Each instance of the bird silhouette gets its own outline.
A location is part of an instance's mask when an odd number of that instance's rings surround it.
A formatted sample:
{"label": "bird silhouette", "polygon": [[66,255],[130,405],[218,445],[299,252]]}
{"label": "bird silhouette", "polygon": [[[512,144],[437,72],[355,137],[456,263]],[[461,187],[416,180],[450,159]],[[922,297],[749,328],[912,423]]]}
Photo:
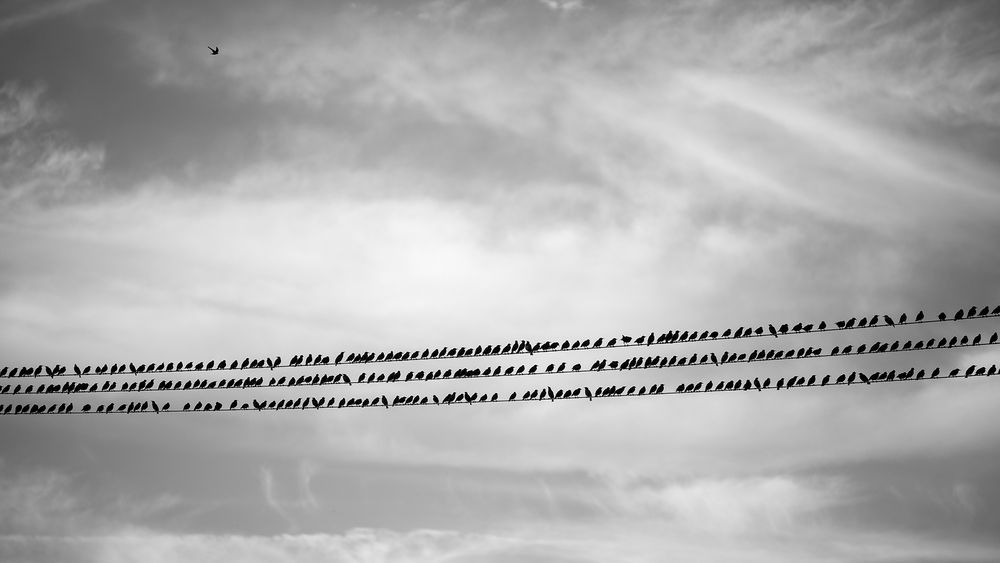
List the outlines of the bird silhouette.
{"label": "bird silhouette", "polygon": [[213,55],[219,55],[220,53],[220,48],[218,47],[214,47],[209,46],[208,49],[210,50],[210,54]]}

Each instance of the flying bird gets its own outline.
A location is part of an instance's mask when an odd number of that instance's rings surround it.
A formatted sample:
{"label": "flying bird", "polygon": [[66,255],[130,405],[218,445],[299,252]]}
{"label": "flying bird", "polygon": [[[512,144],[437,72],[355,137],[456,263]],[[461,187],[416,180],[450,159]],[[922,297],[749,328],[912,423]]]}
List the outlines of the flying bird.
{"label": "flying bird", "polygon": [[219,47],[213,47],[215,48],[208,46],[210,47],[208,47],[211,53],[211,55],[218,55],[220,54],[220,50]]}

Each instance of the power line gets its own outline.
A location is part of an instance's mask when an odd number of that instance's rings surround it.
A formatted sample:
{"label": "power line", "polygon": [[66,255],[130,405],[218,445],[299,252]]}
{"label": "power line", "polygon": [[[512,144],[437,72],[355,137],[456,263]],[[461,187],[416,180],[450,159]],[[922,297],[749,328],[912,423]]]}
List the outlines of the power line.
{"label": "power line", "polygon": [[640,370],[715,366],[769,362],[790,360],[864,356],[906,352],[991,346],[1000,344],[1000,337],[995,333],[985,342],[980,333],[971,338],[969,336],[922,340],[913,345],[876,341],[871,344],[847,345],[842,348],[850,353],[839,353],[840,345],[823,355],[821,348],[779,350],[775,349],[736,354],[724,351],[720,358],[713,352],[706,354],[693,354],[690,358],[637,356],[621,362],[615,360],[607,364],[607,359],[597,360],[591,368],[585,369],[578,363],[567,371],[552,364],[540,372],[538,363],[531,366],[487,368],[486,372],[479,369],[437,370],[428,374],[410,372],[404,377],[401,372],[360,374],[357,381],[351,382],[349,374],[304,376],[278,379],[273,377],[266,385],[263,378],[240,378],[238,386],[235,378],[203,382],[199,385],[189,380],[181,387],[181,381],[174,381],[170,387],[163,385],[169,382],[163,379],[157,387],[154,379],[133,382],[120,388],[108,381],[99,390],[96,384],[79,383],[75,386],[52,384],[48,386],[30,386],[22,391],[20,384],[13,388],[8,384],[0,388],[0,395],[36,395],[161,392],[211,391],[234,391],[250,389],[315,386],[350,385],[441,381],[588,373],[607,373]]}
{"label": "power line", "polygon": [[[143,414],[213,412],[255,412],[289,410],[312,410],[340,408],[393,408],[403,406],[440,406],[548,401],[552,402],[570,399],[597,399],[667,395],[689,395],[688,391],[666,390],[664,383],[648,387],[618,386],[603,388],[602,392],[591,391],[589,387],[561,388],[557,391],[548,386],[519,394],[515,392],[505,400],[496,393],[492,395],[466,392],[453,392],[441,399],[436,396],[420,395],[397,396],[390,402],[385,394],[362,398],[357,397],[345,398],[300,397],[267,401],[234,401],[228,409],[219,402],[198,402],[196,407],[170,408],[170,403],[165,403],[162,407],[153,401],[100,405],[94,408],[89,403],[79,410],[71,403],[45,405],[37,404],[0,405],[3,415],[80,414]],[[867,386],[847,379],[842,372],[834,382],[830,373],[823,377],[829,377],[831,382],[818,385],[814,383],[782,388],[774,387],[748,388],[744,386],[709,390],[700,392],[753,391],[778,391],[794,389],[815,389],[845,386],[866,387],[872,384],[954,380],[990,376],[996,373],[996,365],[988,371],[973,365],[966,368],[964,376],[960,368],[953,369],[944,377],[869,378]],[[932,373],[940,373],[938,367]],[[911,367],[909,373],[916,369]]]}
{"label": "power line", "polygon": [[[823,320],[813,329],[811,324],[798,323],[790,327],[788,322],[776,328],[770,323],[766,333],[762,325],[755,329],[748,327],[745,334],[739,333],[744,327],[722,331],[686,331],[674,330],[663,333],[653,342],[655,332],[635,338],[624,336],[621,345],[614,336],[604,345],[604,338],[598,338],[589,347],[583,346],[589,339],[571,344],[565,339],[561,345],[556,341],[537,342],[533,345],[526,340],[509,343],[503,347],[491,345],[466,348],[444,347],[431,352],[429,347],[422,352],[371,352],[353,353],[341,352],[334,357],[333,364],[363,364],[531,354],[550,352],[567,352],[587,350],[716,341],[830,332],[889,326],[904,326],[997,317],[1000,316],[1000,304],[990,312],[989,307],[960,309],[950,318],[943,312],[935,319],[925,319],[921,310],[912,321],[903,313],[897,322],[887,315],[882,315],[886,324],[879,324],[879,315],[873,315],[871,319],[864,317],[855,324],[856,317],[827,326]],[[330,364],[330,355],[310,355],[312,362],[306,362],[302,355],[295,355],[290,363],[282,365],[280,356],[254,359],[246,358],[237,366],[238,360],[226,361],[177,362],[176,369],[173,362],[142,364],[105,364],[99,367],[87,366],[83,368],[74,365],[74,373],[67,373],[66,365],[0,368],[0,377],[53,377],[95,375],[116,375],[129,372],[135,375],[150,373],[183,373],[207,371],[229,371],[267,368],[271,370],[289,367],[310,367]]]}
{"label": "power line", "polygon": [[[950,317],[942,312],[937,319],[923,318],[921,311],[914,320],[908,320],[905,313],[896,321],[887,315],[882,315],[885,324],[879,324],[879,314],[862,318],[864,325],[854,317],[846,321],[838,321],[829,327],[823,320],[814,327],[800,322],[790,327],[788,322],[776,329],[771,322],[766,333],[763,326],[747,327],[747,333],[736,336],[743,327],[718,331],[688,331],[672,330],[655,337],[655,332],[635,338],[624,336],[621,344],[615,336],[604,342],[604,337],[598,338],[589,347],[582,344],[590,339],[569,344],[569,340],[537,342],[533,345],[527,340],[511,342],[504,346],[494,345],[471,347],[446,347],[435,349],[433,354],[428,347],[422,352],[401,351],[348,353],[344,351],[334,356],[333,365],[402,362],[459,358],[504,356],[554,352],[563,352],[685,343],[813,334],[889,326],[895,327],[1000,317],[1000,305],[990,311],[989,307],[961,309]],[[330,355],[310,354],[313,362],[305,362],[302,355],[293,356],[303,361],[283,364],[279,356],[253,359],[247,357],[237,365],[238,361],[214,360],[195,362],[177,362],[176,369],[173,362],[166,362],[135,365],[134,362],[95,367],[90,365],[80,369],[74,364],[74,373],[68,373],[67,367],[58,364],[51,366],[44,365],[0,368],[0,378],[25,377],[101,376],[128,373],[135,375],[150,373],[184,373],[208,371],[225,371],[291,368],[331,365]]]}

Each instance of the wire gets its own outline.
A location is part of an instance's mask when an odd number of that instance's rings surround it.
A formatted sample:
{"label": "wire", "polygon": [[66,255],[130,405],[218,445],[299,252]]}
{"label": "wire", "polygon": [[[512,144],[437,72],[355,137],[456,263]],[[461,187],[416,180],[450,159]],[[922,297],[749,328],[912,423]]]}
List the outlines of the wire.
{"label": "wire", "polygon": [[[563,388],[556,391],[549,387],[535,389],[519,395],[516,391],[507,399],[500,398],[498,393],[487,395],[451,392],[443,401],[436,396],[414,395],[404,397],[397,395],[391,403],[384,394],[365,398],[332,398],[302,397],[261,402],[254,399],[249,402],[234,401],[229,408],[223,408],[221,402],[198,404],[198,408],[181,408],[171,409],[168,402],[162,408],[153,401],[124,403],[119,405],[98,405],[98,411],[85,404],[86,410],[77,410],[72,403],[45,405],[36,404],[0,406],[4,415],[77,414],[129,414],[219,412],[250,412],[346,408],[393,408],[403,406],[444,406],[466,404],[533,402],[549,400],[586,399],[590,400],[610,398],[692,394],[688,392],[664,390],[664,383],[648,388],[622,387],[599,393],[590,392],[589,387]],[[991,376],[989,372],[971,371],[977,366],[971,365],[963,376],[959,368],[953,369],[947,377],[868,379],[871,383],[864,385],[847,381],[830,383],[823,385],[797,385],[785,388],[771,387],[759,389],[727,388],[699,392],[753,391],[830,388],[844,386],[866,387],[872,384],[926,381],[939,381]]]}
{"label": "wire", "polygon": [[[755,363],[794,360],[898,353],[918,351],[992,346],[1000,344],[1000,340],[992,338],[986,342],[980,341],[982,333],[972,337],[964,335],[961,341],[958,336],[918,342],[920,349],[904,344],[895,350],[889,343],[875,342],[869,348],[867,343],[858,346],[856,350],[865,350],[847,354],[833,353],[837,346],[825,355],[820,348],[806,350],[802,348],[780,351],[776,349],[765,350],[754,360],[748,359],[757,352],[737,354],[725,351],[719,364],[706,361],[715,354],[694,354],[690,363],[685,356],[683,365],[676,355],[669,358],[636,356],[620,363],[613,361],[619,367],[607,368],[574,369],[557,371],[553,364],[543,371],[537,371],[538,363],[529,368],[523,365],[516,370],[512,365],[505,370],[500,366],[486,374],[477,369],[439,370],[425,375],[409,373],[404,377],[401,372],[360,374],[356,382],[351,382],[348,374],[304,376],[293,378],[286,383],[284,377],[264,384],[262,378],[241,378],[238,385],[236,379],[205,381],[198,385],[177,387],[178,381],[167,387],[164,379],[157,388],[154,379],[135,382],[123,388],[111,387],[96,389],[96,384],[79,383],[79,387],[67,387],[70,383],[27,389],[21,393],[19,386],[12,395],[33,395],[166,392],[207,391],[233,391],[249,389],[391,383],[397,383],[496,378],[503,377],[527,377],[576,373],[606,373],[639,370],[715,366],[743,363]],[[9,393],[11,385],[0,387],[0,395]],[[608,359],[596,360],[595,365],[604,364]],[[845,349],[855,350],[854,345],[846,345]],[[942,344],[937,347],[931,347],[935,341]]]}
{"label": "wire", "polygon": [[[645,340],[641,343],[628,337],[631,342],[618,344],[617,337],[609,338],[608,343],[614,341],[615,345],[603,345],[604,337],[599,338],[595,343],[602,342],[602,346],[575,347],[566,339],[561,346],[557,341],[548,341],[532,345],[526,340],[508,343],[504,348],[492,345],[464,348],[446,347],[434,350],[438,352],[444,349],[445,353],[432,354],[429,348],[422,352],[380,352],[378,356],[372,352],[352,353],[340,352],[333,361],[333,365],[340,365],[339,358],[360,358],[353,361],[344,361],[345,364],[359,364],[435,360],[459,358],[503,356],[555,352],[566,352],[612,348],[624,348],[655,345],[727,340],[736,340],[735,332],[727,328],[731,335],[710,337],[719,331],[688,331],[672,330],[659,336],[653,344]],[[23,377],[53,377],[94,375],[98,376],[131,373],[135,375],[150,373],[183,373],[209,371],[231,371],[251,369],[275,369],[319,366],[330,364],[329,355],[317,355],[313,363],[282,364],[279,357],[250,360],[249,356],[237,367],[237,360],[229,364],[226,360],[202,362],[179,362],[177,369],[169,369],[167,365],[173,366],[173,362],[156,364],[112,364],[110,369],[107,363],[90,373],[92,366],[87,366],[82,369],[75,366],[74,373],[67,373],[67,367],[58,364],[54,366],[40,365],[33,368],[26,367],[0,368],[0,378]],[[878,315],[874,315],[875,322],[862,326],[853,324],[849,321],[838,321],[832,326],[827,326],[806,331],[803,326],[802,330],[780,333],[777,328],[773,334],[763,331],[763,326],[759,326],[750,334],[743,334],[737,339],[786,336],[800,334],[813,334],[889,326],[888,324],[879,324]],[[973,308],[968,309],[979,313],[975,315],[966,315],[963,308],[950,319],[942,312],[937,319],[905,320],[893,321],[894,327],[1000,317],[1000,306],[996,306],[991,312],[987,306],[980,310]],[[684,333],[689,335],[687,339],[679,339]],[[221,363],[227,367],[223,368],[214,367]],[[817,326],[824,326],[826,321],[821,321]],[[469,352],[464,354],[458,354],[463,349]],[[787,322],[780,327],[787,328]],[[836,325],[843,322],[843,328]],[[98,374],[99,369],[107,369]],[[656,336],[652,332],[649,337]],[[530,350],[524,348],[525,343]],[[492,352],[496,348],[500,352]],[[293,358],[301,358],[300,354]]]}

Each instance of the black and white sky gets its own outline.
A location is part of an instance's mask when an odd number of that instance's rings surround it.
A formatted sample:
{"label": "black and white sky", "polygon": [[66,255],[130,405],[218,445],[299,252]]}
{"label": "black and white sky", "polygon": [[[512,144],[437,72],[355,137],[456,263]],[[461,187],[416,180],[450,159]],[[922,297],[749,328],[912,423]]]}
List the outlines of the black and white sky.
{"label": "black and white sky", "polygon": [[[406,349],[746,325],[1000,304],[1000,5],[995,2],[459,0],[353,2],[232,0],[10,0],[0,3],[0,365],[149,362],[374,349]],[[52,562],[343,561],[347,562],[1000,561],[1000,381],[976,380],[758,393],[733,393],[452,407],[116,416],[12,416],[0,418],[0,560]],[[881,359],[811,360],[729,368],[731,377],[805,375],[892,366],[1000,363],[992,347]],[[642,385],[717,377],[719,372],[695,368],[616,375]],[[602,375],[552,375],[548,385],[596,384]],[[850,335],[796,340],[826,346],[859,340]],[[928,324],[913,333],[939,337],[957,329]],[[481,388],[508,392],[528,384],[504,381]],[[982,319],[969,329],[993,332],[996,324]],[[434,393],[462,388],[435,381]]]}

